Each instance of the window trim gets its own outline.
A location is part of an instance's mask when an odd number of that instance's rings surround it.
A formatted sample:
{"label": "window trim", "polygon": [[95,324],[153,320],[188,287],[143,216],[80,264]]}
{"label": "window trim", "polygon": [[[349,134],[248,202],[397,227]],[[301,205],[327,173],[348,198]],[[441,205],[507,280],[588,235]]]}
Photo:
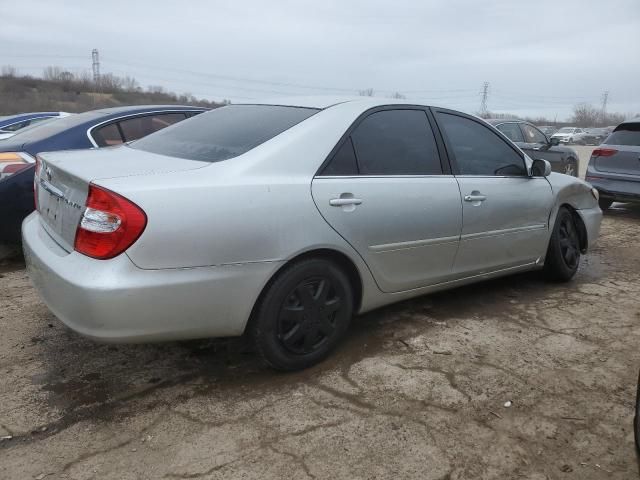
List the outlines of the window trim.
{"label": "window trim", "polygon": [[[434,112],[434,117],[437,123],[446,148],[453,175],[457,177],[480,178],[531,178],[530,172],[530,168],[526,161],[526,155],[509,139],[495,127],[475,117],[456,111],[443,108],[431,108]],[[467,119],[479,124],[498,137],[502,141],[506,143],[522,160],[526,173],[523,175],[483,175],[461,174],[451,143],[446,134],[440,126],[437,117],[436,113],[447,114]]]}
{"label": "window trim", "polygon": [[[315,173],[313,178],[397,178],[399,177],[412,178],[452,176],[452,172],[445,149],[440,137],[440,133],[430,111],[429,107],[420,105],[408,104],[390,104],[370,108],[361,113],[351,124],[346,130],[329,153]],[[443,172],[439,174],[409,175],[405,174],[389,175],[364,175],[360,174],[360,163],[355,145],[353,146],[358,172],[356,175],[323,175],[323,171],[331,161],[335,155],[357,127],[369,116],[379,112],[389,110],[420,110],[424,112],[433,135],[435,142],[440,164]]]}
{"label": "window trim", "polygon": [[[207,109],[195,109],[178,109],[156,110],[145,112],[140,112],[132,114],[125,114],[121,116],[108,119],[91,126],[86,130],[86,134],[93,148],[103,148],[105,147],[100,147],[92,136],[92,131],[97,128],[105,125],[109,123],[113,123],[138,117],[148,116],[160,113],[182,113],[196,111],[203,113],[207,111]],[[185,120],[190,118],[185,116]],[[125,139],[121,131],[122,138]]]}

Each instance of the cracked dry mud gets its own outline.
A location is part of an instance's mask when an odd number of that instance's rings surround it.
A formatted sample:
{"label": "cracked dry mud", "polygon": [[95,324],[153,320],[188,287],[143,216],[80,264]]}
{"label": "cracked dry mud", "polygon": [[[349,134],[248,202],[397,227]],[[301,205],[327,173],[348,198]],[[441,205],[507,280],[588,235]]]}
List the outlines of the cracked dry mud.
{"label": "cracked dry mud", "polygon": [[631,425],[640,353],[640,208],[616,208],[605,216],[600,244],[584,259],[577,278],[569,284],[548,284],[537,274],[519,275],[416,299],[373,312],[355,320],[348,337],[331,358],[315,368],[295,374],[279,374],[262,367],[243,340],[119,346],[98,345],[65,329],[38,299],[20,265],[5,266],[0,279],[0,436],[13,436],[0,442],[0,478],[92,479],[273,478],[567,479],[638,478]]}

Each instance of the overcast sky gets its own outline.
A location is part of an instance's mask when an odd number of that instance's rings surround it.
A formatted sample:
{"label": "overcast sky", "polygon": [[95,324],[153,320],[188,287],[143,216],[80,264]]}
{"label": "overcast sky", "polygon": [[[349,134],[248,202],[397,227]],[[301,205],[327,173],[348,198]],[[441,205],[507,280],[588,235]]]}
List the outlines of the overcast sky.
{"label": "overcast sky", "polygon": [[585,102],[600,105],[604,91],[609,91],[608,111],[640,113],[640,0],[528,0],[426,0],[297,1],[111,0],[107,2],[23,0],[18,1],[0,0],[1,40],[0,65],[12,64],[22,73],[40,75],[44,66],[56,64],[72,72],[91,71],[91,49],[99,49],[102,72],[133,76],[143,85],[161,85],[178,93],[187,92],[207,99],[241,101],[281,95],[316,94],[350,95],[371,87],[376,95],[388,96],[397,91],[409,98],[471,112],[479,111],[482,82],[489,82],[488,108],[492,111],[563,118],[570,116],[574,103]]}

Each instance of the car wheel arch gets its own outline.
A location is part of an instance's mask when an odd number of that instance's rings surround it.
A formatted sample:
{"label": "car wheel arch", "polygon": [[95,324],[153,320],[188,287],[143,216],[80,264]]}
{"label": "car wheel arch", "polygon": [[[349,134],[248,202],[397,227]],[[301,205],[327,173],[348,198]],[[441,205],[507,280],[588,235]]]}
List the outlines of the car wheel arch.
{"label": "car wheel arch", "polygon": [[578,212],[571,204],[567,203],[561,203],[558,207],[555,213],[554,218],[554,225],[555,223],[555,219],[560,209],[563,208],[567,209],[571,214],[574,220],[578,233],[580,245],[580,249],[581,253],[586,253],[588,246],[588,236],[585,224],[582,218]]}
{"label": "car wheel arch", "polygon": [[315,248],[317,249],[308,250],[298,254],[289,259],[285,262],[275,271],[264,285],[260,293],[255,301],[245,328],[245,332],[256,312],[264,296],[270,287],[283,271],[293,264],[308,259],[324,259],[333,263],[344,271],[348,278],[353,290],[353,299],[354,313],[357,313],[361,308],[363,296],[363,279],[355,263],[344,253],[334,249],[328,248]]}

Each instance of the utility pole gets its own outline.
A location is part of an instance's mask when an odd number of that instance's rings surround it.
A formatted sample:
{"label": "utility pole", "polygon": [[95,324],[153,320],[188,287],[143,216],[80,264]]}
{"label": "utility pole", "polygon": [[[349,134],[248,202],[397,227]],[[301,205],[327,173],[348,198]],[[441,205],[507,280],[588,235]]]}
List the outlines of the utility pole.
{"label": "utility pole", "polygon": [[92,62],[93,80],[96,85],[99,84],[100,80],[100,68],[99,53],[97,49],[93,49],[92,52]]}
{"label": "utility pole", "polygon": [[605,91],[603,94],[602,100],[602,104],[601,115],[603,126],[606,122],[606,109],[608,100],[609,92],[610,91]]}
{"label": "utility pole", "polygon": [[483,89],[481,93],[481,97],[480,114],[482,117],[486,117],[488,113],[487,101],[488,97],[489,89],[489,82],[484,82],[483,87]]}

